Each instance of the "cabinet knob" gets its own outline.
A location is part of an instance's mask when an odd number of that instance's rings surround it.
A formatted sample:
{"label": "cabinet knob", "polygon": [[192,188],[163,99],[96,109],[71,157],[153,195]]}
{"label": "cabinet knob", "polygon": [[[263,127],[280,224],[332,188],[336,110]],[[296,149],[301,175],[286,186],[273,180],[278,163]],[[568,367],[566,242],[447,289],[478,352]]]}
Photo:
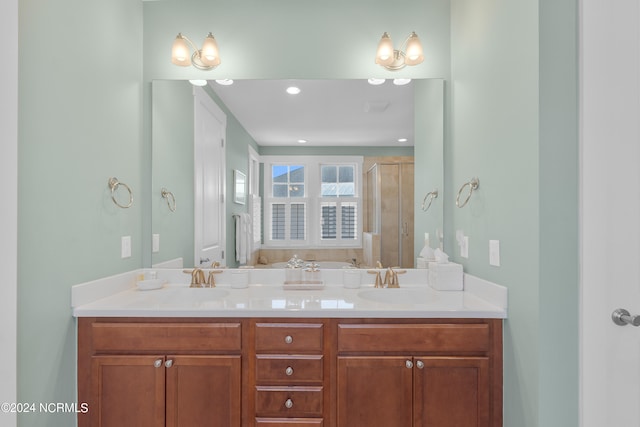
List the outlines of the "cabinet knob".
{"label": "cabinet knob", "polygon": [[292,367],[291,368],[290,366],[285,369],[285,373],[288,377],[289,376],[293,375],[294,371]]}
{"label": "cabinet knob", "polygon": [[287,399],[285,402],[285,407],[289,409],[291,409],[293,406],[293,401],[291,399]]}
{"label": "cabinet knob", "polygon": [[166,368],[170,368],[172,366],[173,362],[174,361],[170,359],[165,362],[165,366]]}
{"label": "cabinet knob", "polygon": [[422,360],[418,360],[416,363],[417,368],[422,369],[424,368],[424,362]]}
{"label": "cabinet knob", "polygon": [[413,366],[413,362],[410,360],[406,360],[405,365],[407,368],[411,369]]}
{"label": "cabinet knob", "polygon": [[154,367],[157,368],[161,367],[162,365],[162,359],[159,359],[154,362]]}
{"label": "cabinet knob", "polygon": [[289,335],[287,335],[284,339],[285,343],[287,344],[291,344],[293,341],[293,337]]}

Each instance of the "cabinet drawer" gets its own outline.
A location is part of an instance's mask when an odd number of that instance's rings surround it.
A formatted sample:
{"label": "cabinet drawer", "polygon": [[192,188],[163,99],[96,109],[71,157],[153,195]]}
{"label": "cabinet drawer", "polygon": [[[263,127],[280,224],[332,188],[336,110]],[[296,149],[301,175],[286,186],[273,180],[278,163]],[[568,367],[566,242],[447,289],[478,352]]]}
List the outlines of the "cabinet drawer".
{"label": "cabinet drawer", "polygon": [[338,351],[342,352],[355,351],[359,352],[370,351],[398,351],[421,352],[485,352],[490,350],[490,332],[488,324],[368,324],[364,325],[348,324],[339,324],[338,329]]}
{"label": "cabinet drawer", "polygon": [[323,420],[316,418],[310,418],[306,419],[302,418],[257,418],[255,426],[258,427],[281,427],[279,426],[288,427],[323,427]]}
{"label": "cabinet drawer", "polygon": [[258,386],[256,389],[256,406],[255,410],[258,417],[322,417],[323,407],[323,387],[264,387]]}
{"label": "cabinet drawer", "polygon": [[101,323],[92,323],[92,332],[93,350],[97,352],[158,351],[162,352],[187,350],[192,351],[241,351],[241,323]]}
{"label": "cabinet drawer", "polygon": [[321,383],[323,380],[323,355],[298,355],[294,356],[282,355],[257,355],[256,360],[256,382],[260,384],[290,384]]}
{"label": "cabinet drawer", "polygon": [[301,352],[322,352],[323,344],[323,325],[311,323],[258,323],[256,326],[256,351],[277,351],[286,353]]}

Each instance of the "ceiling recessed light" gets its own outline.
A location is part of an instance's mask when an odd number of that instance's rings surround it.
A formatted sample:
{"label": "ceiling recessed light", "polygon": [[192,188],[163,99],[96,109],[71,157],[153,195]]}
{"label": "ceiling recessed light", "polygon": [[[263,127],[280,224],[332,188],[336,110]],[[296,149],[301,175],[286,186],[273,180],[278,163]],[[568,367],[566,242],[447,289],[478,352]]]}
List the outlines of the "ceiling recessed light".
{"label": "ceiling recessed light", "polygon": [[372,85],[379,85],[383,84],[386,80],[385,79],[375,78],[370,78],[369,80],[368,78],[368,83]]}
{"label": "ceiling recessed light", "polygon": [[400,138],[399,137],[398,142],[406,142],[409,140],[406,138]]}
{"label": "ceiling recessed light", "polygon": [[286,88],[286,92],[290,94],[295,95],[299,94],[301,91],[301,89],[297,87],[293,86]]}
{"label": "ceiling recessed light", "polygon": [[233,84],[235,82],[231,79],[219,79],[215,81],[217,83],[224,86],[228,86]]}
{"label": "ceiling recessed light", "polygon": [[405,85],[411,82],[411,79],[403,78],[397,78],[393,80],[393,83],[396,85],[402,86],[400,85]]}
{"label": "ceiling recessed light", "polygon": [[301,144],[303,144],[307,143],[307,140],[303,139],[299,139],[297,142]]}
{"label": "ceiling recessed light", "polygon": [[193,79],[195,80],[189,80],[190,83],[195,86],[205,86],[207,85],[207,81],[205,80],[197,79]]}

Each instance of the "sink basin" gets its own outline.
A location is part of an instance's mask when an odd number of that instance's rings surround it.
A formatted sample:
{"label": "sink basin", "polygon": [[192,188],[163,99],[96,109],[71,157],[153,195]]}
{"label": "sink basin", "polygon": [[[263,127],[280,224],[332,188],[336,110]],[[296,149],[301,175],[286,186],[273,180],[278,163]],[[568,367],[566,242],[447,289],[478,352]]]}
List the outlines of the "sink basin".
{"label": "sink basin", "polygon": [[392,304],[407,304],[411,305],[420,304],[426,304],[434,301],[437,297],[428,289],[382,288],[384,289],[371,289],[358,292],[358,297],[367,300],[381,303]]}

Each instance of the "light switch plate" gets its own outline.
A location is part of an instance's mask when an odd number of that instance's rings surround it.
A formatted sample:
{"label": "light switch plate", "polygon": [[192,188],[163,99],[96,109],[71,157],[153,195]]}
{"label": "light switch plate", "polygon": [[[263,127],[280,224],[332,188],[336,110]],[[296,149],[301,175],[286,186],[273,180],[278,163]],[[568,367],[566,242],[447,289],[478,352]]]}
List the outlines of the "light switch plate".
{"label": "light switch plate", "polygon": [[492,266],[500,266],[500,245],[499,240],[490,240],[489,243],[489,264]]}
{"label": "light switch plate", "polygon": [[160,238],[159,234],[153,234],[152,237],[152,252],[155,253],[159,252],[160,248]]}
{"label": "light switch plate", "polygon": [[469,256],[468,254],[469,246],[469,238],[468,236],[464,236],[463,239],[463,243],[460,247],[461,254],[460,252],[461,257],[466,258],[470,257]]}
{"label": "light switch plate", "polygon": [[131,236],[123,236],[121,239],[121,258],[127,258],[131,257],[132,250],[131,245]]}

